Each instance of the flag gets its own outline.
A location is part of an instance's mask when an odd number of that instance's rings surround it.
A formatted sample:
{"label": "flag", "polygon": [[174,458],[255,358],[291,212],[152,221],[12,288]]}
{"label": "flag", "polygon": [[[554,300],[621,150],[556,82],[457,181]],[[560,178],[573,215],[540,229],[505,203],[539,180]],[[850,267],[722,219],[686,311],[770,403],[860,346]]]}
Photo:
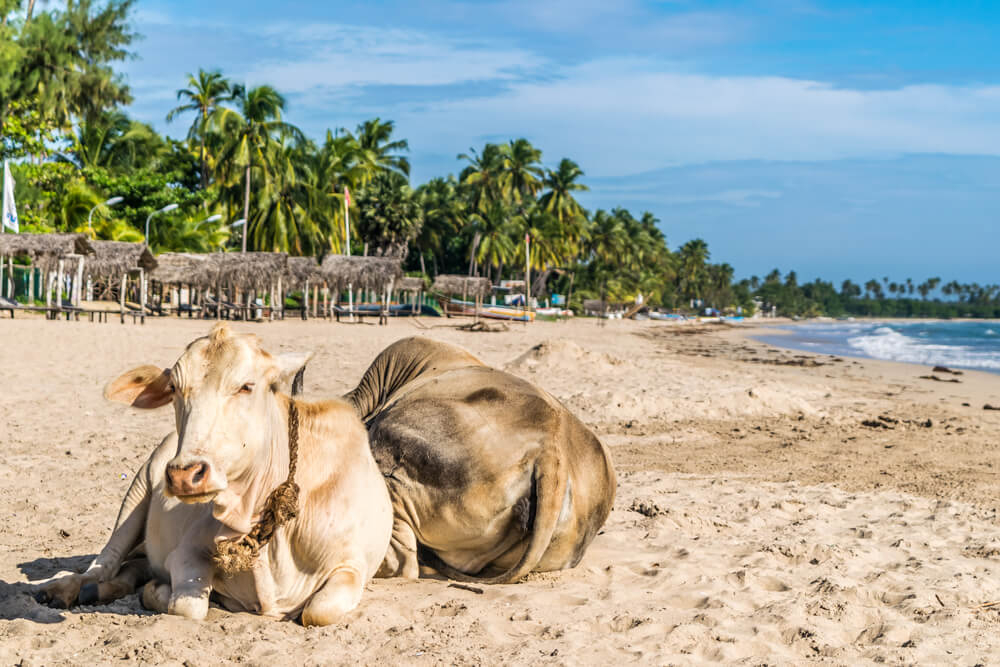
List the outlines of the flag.
{"label": "flag", "polygon": [[4,162],[3,187],[2,224],[0,227],[8,227],[16,233],[20,232],[14,197],[14,180],[11,174],[7,161]]}
{"label": "flag", "polygon": [[345,185],[344,189],[345,201],[346,204],[349,208],[351,204],[351,199],[349,191],[347,186]]}

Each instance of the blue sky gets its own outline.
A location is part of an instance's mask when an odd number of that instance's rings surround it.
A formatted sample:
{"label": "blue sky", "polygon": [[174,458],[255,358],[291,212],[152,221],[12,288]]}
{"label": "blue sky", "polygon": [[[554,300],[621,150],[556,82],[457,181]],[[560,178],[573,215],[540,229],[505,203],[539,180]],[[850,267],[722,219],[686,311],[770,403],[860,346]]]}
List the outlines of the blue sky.
{"label": "blue sky", "polygon": [[131,112],[176,137],[185,134],[184,121],[164,122],[187,73],[211,67],[248,84],[270,83],[288,96],[287,118],[313,136],[375,116],[396,120],[399,135],[410,140],[414,182],[460,170],[456,155],[484,143],[525,136],[542,149],[550,167],[565,155],[581,164],[591,191],[580,198],[590,208],[620,206],[657,215],[672,247],[698,235],[708,241],[714,260],[731,262],[740,277],[794,268],[802,279],[924,278],[933,274],[965,281],[998,282],[996,255],[1000,239],[1000,61],[994,54],[1000,33],[1000,3],[755,1],[731,2],[557,0],[548,2],[211,2],[140,0],[133,21],[143,37],[125,68],[136,98]]}

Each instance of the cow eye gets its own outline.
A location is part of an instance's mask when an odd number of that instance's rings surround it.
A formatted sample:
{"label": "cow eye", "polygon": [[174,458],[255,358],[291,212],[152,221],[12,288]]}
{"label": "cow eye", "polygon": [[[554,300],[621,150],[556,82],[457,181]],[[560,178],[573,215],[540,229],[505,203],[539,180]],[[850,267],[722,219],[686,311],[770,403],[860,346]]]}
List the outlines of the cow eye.
{"label": "cow eye", "polygon": [[248,394],[252,392],[255,383],[246,383],[241,386],[238,393],[243,394]]}

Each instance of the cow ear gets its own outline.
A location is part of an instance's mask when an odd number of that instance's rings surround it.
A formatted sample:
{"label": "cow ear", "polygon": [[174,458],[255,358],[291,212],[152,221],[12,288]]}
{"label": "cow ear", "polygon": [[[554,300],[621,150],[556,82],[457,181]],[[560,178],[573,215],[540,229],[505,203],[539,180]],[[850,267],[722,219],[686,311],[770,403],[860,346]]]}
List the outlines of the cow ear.
{"label": "cow ear", "polygon": [[312,352],[307,353],[289,353],[277,355],[275,359],[279,368],[279,377],[274,386],[280,391],[287,392],[293,396],[301,393],[304,380],[305,367],[312,356]]}
{"label": "cow ear", "polygon": [[173,391],[170,380],[170,369],[163,369],[150,365],[145,365],[124,373],[106,386],[104,392],[104,397],[109,400],[127,404],[137,408],[148,409],[158,408],[172,401]]}

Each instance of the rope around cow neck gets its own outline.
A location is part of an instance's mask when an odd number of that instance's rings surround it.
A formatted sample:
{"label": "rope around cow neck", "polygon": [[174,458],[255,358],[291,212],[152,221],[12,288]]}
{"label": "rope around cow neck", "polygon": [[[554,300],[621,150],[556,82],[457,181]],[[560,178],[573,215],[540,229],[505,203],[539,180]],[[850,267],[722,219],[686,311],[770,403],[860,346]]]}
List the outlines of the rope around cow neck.
{"label": "rope around cow neck", "polygon": [[235,538],[231,538],[217,542],[217,550],[213,557],[214,566],[224,575],[231,576],[252,569],[259,557],[260,552],[269,542],[278,528],[296,516],[298,502],[299,488],[294,480],[297,464],[298,453],[299,415],[294,399],[289,399],[288,429],[289,471],[286,480],[275,488],[268,497],[261,511],[259,521],[253,526],[248,534]]}

